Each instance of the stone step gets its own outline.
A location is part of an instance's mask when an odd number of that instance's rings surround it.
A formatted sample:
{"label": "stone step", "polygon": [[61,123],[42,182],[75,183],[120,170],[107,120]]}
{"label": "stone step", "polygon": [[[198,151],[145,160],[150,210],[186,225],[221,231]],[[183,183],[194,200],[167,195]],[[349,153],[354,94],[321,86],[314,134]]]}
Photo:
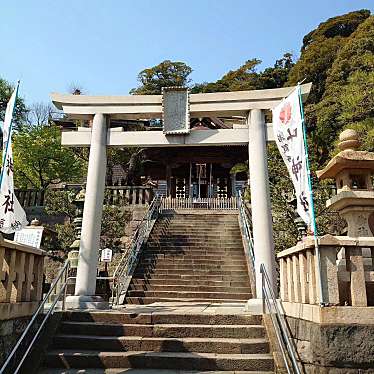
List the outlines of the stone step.
{"label": "stone step", "polygon": [[201,233],[184,230],[182,233],[178,233],[171,231],[166,232],[162,231],[163,232],[152,231],[150,238],[157,238],[161,237],[162,238],[166,237],[171,238],[181,238],[179,239],[188,238],[201,238],[214,239],[219,238],[226,239],[237,238],[241,237],[240,233],[238,229],[236,229],[229,233],[221,231],[213,232],[211,230],[202,232]]}
{"label": "stone step", "polygon": [[187,370],[191,369],[198,370],[273,370],[273,357],[269,354],[225,354],[207,353],[173,352],[148,352],[138,351],[116,352],[75,350],[53,350],[47,353],[45,361],[48,366],[53,367],[80,368],[114,368],[125,367],[142,368],[165,369],[178,369],[182,367]]}
{"label": "stone step", "polygon": [[218,258],[214,257],[206,258],[195,258],[188,256],[175,256],[171,258],[163,256],[149,256],[149,254],[142,254],[140,261],[143,263],[154,263],[156,260],[158,264],[162,263],[169,264],[174,264],[178,263],[202,265],[208,264],[217,265],[242,265],[244,256],[237,256],[237,258]]}
{"label": "stone step", "polygon": [[[193,280],[177,279],[164,278],[158,279],[150,278],[152,279],[146,279],[132,278],[132,285],[135,286],[139,285],[140,286],[151,286],[151,287],[164,285],[171,284],[178,286],[183,286],[181,287],[195,285],[197,284]],[[251,287],[250,286],[249,280],[247,276],[246,281],[229,281],[231,280],[224,281],[220,280],[216,281],[209,281],[205,280],[201,284],[205,287],[214,287],[237,288],[241,288],[239,287],[247,288]]]}
{"label": "stone step", "polygon": [[150,235],[150,241],[158,243],[185,243],[204,242],[213,244],[219,242],[226,244],[234,243],[237,244],[242,244],[242,237],[239,235],[213,235],[209,236],[203,235],[198,235],[192,236],[188,233],[181,235],[167,235],[163,234],[159,235]]}
{"label": "stone step", "polygon": [[261,325],[262,321],[262,316],[249,314],[245,315],[241,314],[208,314],[204,313],[196,314],[165,313],[163,311],[159,313],[154,311],[146,313],[146,312],[138,314],[130,312],[126,312],[126,310],[115,311],[66,311],[63,315],[64,321],[77,322],[99,322],[115,324],[140,324],[144,325],[149,324],[171,324],[196,325],[200,324],[205,325]]}
{"label": "stone step", "polygon": [[180,229],[184,230],[185,229],[199,231],[218,231],[221,229],[231,230],[232,229],[239,229],[239,225],[238,222],[215,222],[199,221],[194,222],[159,222],[155,228],[156,229]]}
{"label": "stone step", "polygon": [[230,248],[239,249],[243,249],[241,240],[236,243],[232,241],[225,242],[220,240],[208,241],[210,240],[198,240],[194,241],[194,240],[182,242],[183,241],[174,241],[162,240],[158,241],[152,239],[148,242],[147,247],[164,247],[168,248],[173,247],[179,248],[181,247],[190,248],[194,248],[198,247],[207,248],[232,249]]}
{"label": "stone step", "polygon": [[83,349],[86,350],[111,351],[143,351],[166,352],[185,352],[224,353],[244,354],[255,353],[269,353],[269,343],[264,338],[252,339],[211,338],[168,338],[132,336],[128,337],[123,336],[121,337],[82,335],[67,335],[59,334],[53,338],[53,348]]}
{"label": "stone step", "polygon": [[159,231],[171,230],[171,231],[190,232],[205,233],[210,232],[214,233],[231,232],[239,229],[238,223],[233,224],[227,223],[220,224],[203,222],[189,223],[191,224],[183,223],[156,224],[158,225],[154,227],[153,232]]}
{"label": "stone step", "polygon": [[[148,276],[152,274],[163,275],[175,275],[173,274],[185,275],[189,274],[196,275],[221,275],[236,276],[242,274],[238,274],[238,271],[230,270],[221,270],[217,269],[213,270],[209,269],[201,269],[185,268],[169,269],[165,268],[149,269],[137,267],[135,273],[137,275],[143,274]],[[245,272],[241,270],[239,273],[245,274]]]}
{"label": "stone step", "polygon": [[178,245],[174,244],[165,244],[161,245],[150,241],[147,245],[145,250],[158,250],[162,249],[164,251],[177,251],[181,252],[194,251],[192,250],[199,251],[204,251],[208,254],[213,254],[213,252],[220,254],[231,254],[229,253],[238,254],[243,253],[244,255],[243,247],[238,245],[231,244],[229,245],[225,245],[221,243],[216,245],[208,244],[210,243],[204,244],[200,243],[182,244]]}
{"label": "stone step", "polygon": [[188,257],[192,259],[201,257],[202,256],[210,258],[215,258],[219,259],[228,257],[229,258],[235,258],[239,256],[243,258],[245,255],[243,249],[237,249],[229,251],[221,250],[192,249],[175,249],[169,248],[169,249],[157,247],[153,249],[151,248],[145,248],[143,251],[143,257],[146,256],[162,255],[167,256],[181,256]]}
{"label": "stone step", "polygon": [[234,289],[231,287],[218,286],[196,285],[191,284],[189,285],[178,285],[172,284],[170,281],[162,285],[153,285],[145,284],[141,285],[137,284],[132,284],[128,290],[135,291],[171,291],[175,292],[175,291],[198,292],[224,292],[228,293],[232,292],[239,293],[251,294],[251,291],[250,287],[237,287]]}
{"label": "stone step", "polygon": [[129,298],[130,297],[136,297],[159,298],[180,298],[185,299],[189,298],[208,299],[230,299],[247,300],[251,297],[251,293],[240,293],[233,290],[230,292],[220,292],[188,291],[171,291],[167,290],[163,291],[146,290],[146,291],[133,290],[129,290],[127,294]]}
{"label": "stone step", "polygon": [[207,235],[228,235],[237,234],[240,232],[239,227],[221,227],[207,230],[206,228],[189,227],[188,229],[184,228],[172,227],[173,226],[163,227],[155,226],[151,234],[164,235],[185,235],[187,231],[190,235],[199,235],[203,234]]}
{"label": "stone step", "polygon": [[62,321],[59,333],[73,335],[89,335],[112,336],[131,336],[154,337],[181,338],[191,337],[194,338],[234,338],[238,339],[265,338],[265,328],[261,325],[232,325],[188,324],[155,324],[151,325],[147,324],[118,324],[91,322],[84,322]]}
{"label": "stone step", "polygon": [[109,369],[101,368],[103,369],[91,368],[85,369],[83,373],[82,370],[78,369],[52,368],[43,368],[38,371],[38,374],[104,374],[274,374],[274,371],[225,371],[204,371],[200,371],[190,370],[186,371],[182,370],[154,369],[147,369],[119,368]]}
{"label": "stone step", "polygon": [[238,264],[232,265],[206,264],[189,263],[181,262],[177,263],[155,262],[145,262],[141,261],[139,265],[140,269],[148,270],[152,269],[153,270],[177,270],[175,271],[184,270],[194,270],[192,271],[200,270],[213,271],[217,270],[230,271],[244,272],[248,269],[245,264],[237,265]]}
{"label": "stone step", "polygon": [[[142,253],[141,260],[144,261],[153,261],[155,260],[160,261],[164,260],[165,261],[171,261],[176,262],[182,261],[193,262],[197,261],[201,263],[205,262],[208,263],[212,262],[227,263],[227,261],[235,263],[241,262],[240,263],[245,262],[245,257],[244,253],[235,255],[232,254],[229,256],[222,258],[215,255],[193,255],[175,254],[167,252],[159,253],[161,252],[156,252],[152,253],[152,251],[146,250]],[[200,262],[202,260],[203,262]]]}
{"label": "stone step", "polygon": [[143,279],[150,280],[148,279],[156,280],[168,278],[166,279],[171,280],[183,280],[188,281],[193,283],[203,281],[230,281],[248,282],[249,278],[247,274],[243,274],[225,275],[221,273],[217,275],[207,274],[191,274],[191,272],[187,274],[174,273],[164,274],[160,274],[156,273],[152,274],[146,274],[139,272],[140,273],[135,272],[132,279]]}
{"label": "stone step", "polygon": [[125,302],[129,304],[142,305],[146,305],[156,303],[174,303],[178,302],[179,303],[183,302],[188,303],[202,303],[207,304],[205,303],[215,304],[213,303],[220,304],[232,304],[243,303],[243,300],[239,299],[218,299],[196,298],[165,298],[143,297],[127,297]]}

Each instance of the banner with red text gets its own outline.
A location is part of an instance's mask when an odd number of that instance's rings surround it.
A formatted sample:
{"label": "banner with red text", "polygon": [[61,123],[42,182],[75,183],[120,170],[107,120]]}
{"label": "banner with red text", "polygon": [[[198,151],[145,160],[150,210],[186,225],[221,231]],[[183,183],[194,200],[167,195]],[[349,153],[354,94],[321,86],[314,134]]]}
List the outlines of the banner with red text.
{"label": "banner with red text", "polygon": [[300,103],[300,99],[299,86],[294,91],[277,106],[273,110],[273,129],[276,142],[281,155],[286,165],[295,189],[297,201],[297,212],[307,225],[311,226],[310,198],[311,198],[308,180],[308,169],[303,131],[303,124],[302,109]]}

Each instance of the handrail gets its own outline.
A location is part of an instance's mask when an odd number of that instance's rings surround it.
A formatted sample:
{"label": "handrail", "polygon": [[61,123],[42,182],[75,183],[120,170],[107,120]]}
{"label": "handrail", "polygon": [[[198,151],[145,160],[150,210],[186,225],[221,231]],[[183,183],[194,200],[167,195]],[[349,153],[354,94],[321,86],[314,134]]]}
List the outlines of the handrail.
{"label": "handrail", "polygon": [[[37,318],[39,314],[44,308],[45,305],[54,291],[56,290],[56,297],[50,307],[44,318],[41,323],[38,329],[34,334],[33,338],[27,348],[21,359],[19,361],[18,365],[13,374],[17,374],[21,367],[28,354],[32,348],[43,327],[54,310],[60,297],[65,291],[67,285],[68,273],[70,266],[70,262],[67,260],[64,265],[59,272],[57,276],[53,282],[48,292],[43,299],[37,310],[36,310],[26,328],[22,334],[1,368],[0,371],[1,374],[5,372],[5,371],[17,352],[18,349]],[[65,310],[65,297],[63,297],[62,306],[62,310]],[[58,291],[57,290],[57,287],[62,279],[64,279],[63,283]]]}
{"label": "handrail", "polygon": [[158,215],[161,201],[160,196],[156,194],[137,229],[133,237],[131,246],[129,250],[125,252],[115,270],[112,277],[114,280],[114,285],[112,289],[112,302],[118,305],[120,302],[121,295],[125,294],[129,285],[129,279],[134,269],[134,266],[137,262],[142,245],[152,229],[154,221]]}
{"label": "handrail", "polygon": [[244,237],[246,246],[246,250],[252,263],[254,269],[254,262],[255,258],[254,251],[254,243],[252,235],[251,228],[252,227],[249,215],[247,211],[246,212],[245,202],[243,198],[242,193],[243,192],[239,191],[239,196],[238,200],[239,204],[239,215],[240,223],[242,227],[242,232],[244,233]]}
{"label": "handrail", "polygon": [[282,355],[283,360],[288,374],[302,374],[296,359],[297,354],[293,343],[291,342],[292,338],[289,336],[287,327],[284,316],[281,312],[278,305],[279,300],[276,299],[275,294],[272,288],[270,280],[265,268],[264,264],[260,264],[260,271],[262,275],[262,291],[263,303],[266,304],[275,332]]}

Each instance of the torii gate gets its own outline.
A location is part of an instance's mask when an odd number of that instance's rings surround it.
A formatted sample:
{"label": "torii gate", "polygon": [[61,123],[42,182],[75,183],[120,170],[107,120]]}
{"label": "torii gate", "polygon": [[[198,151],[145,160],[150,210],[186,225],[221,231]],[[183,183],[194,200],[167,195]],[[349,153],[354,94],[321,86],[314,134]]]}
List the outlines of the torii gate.
{"label": "torii gate", "polygon": [[[162,117],[163,107],[163,95],[94,96],[52,93],[51,97],[54,104],[72,119],[84,119],[93,121],[91,128],[79,128],[77,132],[62,132],[62,145],[74,147],[90,147],[86,192],[80,244],[79,261],[75,290],[75,298],[77,305],[91,301],[91,306],[95,305],[96,271],[97,267],[106,171],[106,147],[146,147],[244,145],[248,144],[252,216],[257,296],[261,295],[261,282],[260,265],[264,264],[274,288],[276,284],[272,222],[268,176],[266,142],[274,140],[271,123],[265,124],[264,111],[273,108],[292,91],[293,87],[285,88],[217,93],[193,94],[189,95],[189,116],[193,118],[239,116],[246,117],[247,127],[243,128],[208,130],[198,130],[185,134],[168,135],[161,131],[120,131],[110,128],[110,119],[149,119]],[[301,85],[302,97],[304,101],[311,90],[311,83]]]}

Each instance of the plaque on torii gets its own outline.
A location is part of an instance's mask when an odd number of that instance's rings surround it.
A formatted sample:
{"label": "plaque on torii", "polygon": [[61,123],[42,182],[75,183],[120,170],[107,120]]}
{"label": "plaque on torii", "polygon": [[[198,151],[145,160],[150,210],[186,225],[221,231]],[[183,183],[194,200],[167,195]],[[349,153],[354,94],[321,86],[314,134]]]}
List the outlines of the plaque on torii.
{"label": "plaque on torii", "polygon": [[175,134],[188,134],[190,131],[189,99],[189,92],[188,88],[180,87],[164,87],[162,90],[162,111],[163,129],[163,133],[168,135]]}

